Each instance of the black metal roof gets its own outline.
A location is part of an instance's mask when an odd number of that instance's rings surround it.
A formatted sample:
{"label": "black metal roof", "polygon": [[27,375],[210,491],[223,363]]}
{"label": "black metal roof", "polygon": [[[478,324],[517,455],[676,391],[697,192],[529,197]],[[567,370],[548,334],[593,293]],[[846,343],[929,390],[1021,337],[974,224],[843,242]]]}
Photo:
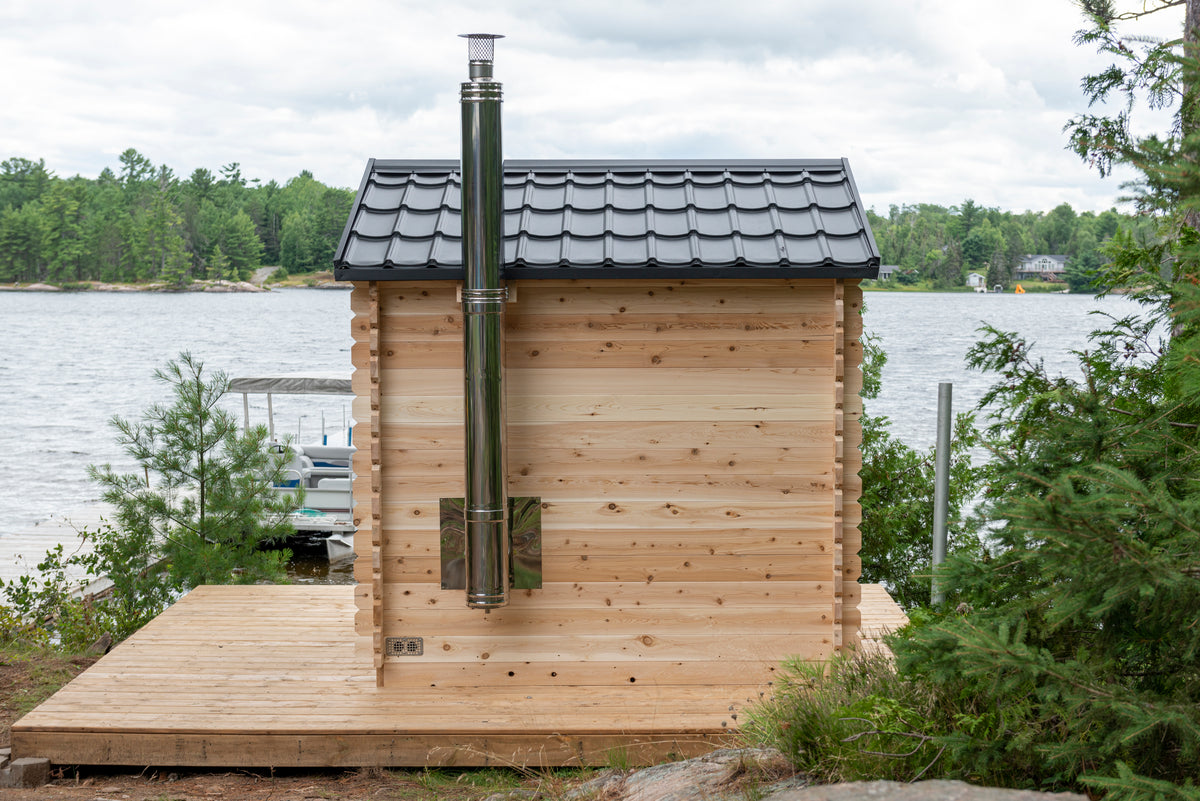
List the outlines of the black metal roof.
{"label": "black metal roof", "polygon": [[[509,278],[763,278],[767,277],[874,278],[881,260],[846,159],[757,161],[505,161],[504,277]],[[463,279],[459,161],[370,160],[335,257],[335,276],[341,280],[396,280]]]}

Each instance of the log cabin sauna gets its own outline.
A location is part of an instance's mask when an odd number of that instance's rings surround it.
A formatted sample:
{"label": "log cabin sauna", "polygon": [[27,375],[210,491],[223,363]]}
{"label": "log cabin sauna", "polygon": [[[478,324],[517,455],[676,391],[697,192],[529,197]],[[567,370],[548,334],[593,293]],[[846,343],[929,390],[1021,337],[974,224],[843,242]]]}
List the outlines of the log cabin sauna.
{"label": "log cabin sauna", "polygon": [[[672,696],[756,697],[785,658],[825,659],[858,638],[861,279],[877,275],[879,256],[846,160],[676,161],[500,161],[499,85],[486,51],[463,86],[463,160],[455,161],[371,161],[367,167],[337,256],[336,277],[353,282],[358,633],[369,637],[381,687],[555,688],[571,698],[661,703]],[[485,376],[501,387],[488,402],[472,384]],[[474,317],[493,327],[486,345]]]}
{"label": "log cabin sauna", "polygon": [[44,756],[64,764],[236,766],[503,765],[636,764],[706,752],[736,730],[741,709],[767,694],[780,663],[792,657],[819,661],[904,616],[880,587],[859,584],[861,279],[876,276],[880,258],[846,160],[666,161],[501,161],[499,86],[492,78],[492,36],[473,36],[469,82],[463,84],[463,159],[459,161],[370,161],[335,257],[336,278],[352,283],[357,587],[199,587],[12,727],[14,756]]}

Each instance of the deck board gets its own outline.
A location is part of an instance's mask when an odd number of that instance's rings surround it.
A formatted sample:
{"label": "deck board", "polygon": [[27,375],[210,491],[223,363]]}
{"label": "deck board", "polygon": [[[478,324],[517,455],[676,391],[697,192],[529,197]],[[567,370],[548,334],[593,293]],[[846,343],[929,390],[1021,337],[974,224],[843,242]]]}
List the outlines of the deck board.
{"label": "deck board", "polygon": [[[377,688],[369,639],[354,634],[353,586],[290,586],[202,587],[193,591],[13,726],[13,756],[43,756],[58,764],[158,765],[229,767],[605,764],[615,749],[634,763],[703,753],[727,741],[737,727],[738,712],[770,691],[770,685],[739,684],[736,670],[700,685],[693,677],[674,685],[668,669],[654,674],[658,678],[628,686],[584,686],[565,675],[562,684],[549,683],[540,673],[537,682],[490,689],[427,682],[436,664],[422,664],[411,686]],[[885,594],[872,596],[871,608],[887,611]]]}

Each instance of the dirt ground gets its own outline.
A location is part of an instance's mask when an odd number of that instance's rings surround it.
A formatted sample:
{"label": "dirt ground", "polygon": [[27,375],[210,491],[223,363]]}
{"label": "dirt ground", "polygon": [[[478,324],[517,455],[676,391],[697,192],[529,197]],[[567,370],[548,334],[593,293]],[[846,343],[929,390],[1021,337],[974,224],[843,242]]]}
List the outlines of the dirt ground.
{"label": "dirt ground", "polygon": [[[475,801],[497,795],[524,799],[561,797],[571,788],[594,776],[595,771],[528,771],[485,769],[449,770],[382,770],[192,771],[174,768],[125,769],[54,767],[49,785],[34,789],[0,789],[0,801],[41,801],[45,799],[68,799],[72,801],[256,801],[301,801],[308,799],[371,801],[378,799]],[[11,724],[92,663],[99,657],[65,657],[39,652],[27,654],[0,653],[0,747],[9,747]]]}
{"label": "dirt ground", "polygon": [[148,769],[139,773],[68,769],[54,771],[50,784],[36,789],[0,789],[2,801],[42,801],[46,799],[68,799],[72,801],[233,801],[240,798],[255,801],[301,801],[308,799],[363,801],[379,799],[451,799],[457,801],[476,801],[495,796],[528,799],[559,799],[579,780],[552,776],[523,778],[516,772],[485,770],[475,771],[395,771],[375,770],[312,772],[308,771],[270,772],[198,772]]}

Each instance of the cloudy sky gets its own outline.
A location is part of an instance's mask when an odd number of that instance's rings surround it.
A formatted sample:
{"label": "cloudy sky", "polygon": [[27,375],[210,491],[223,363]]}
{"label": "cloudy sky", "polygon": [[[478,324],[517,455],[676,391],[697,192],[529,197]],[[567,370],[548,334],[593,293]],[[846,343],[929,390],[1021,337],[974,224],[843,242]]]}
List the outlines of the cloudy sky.
{"label": "cloudy sky", "polygon": [[[455,34],[480,30],[508,35],[497,46],[497,77],[504,82],[504,150],[507,158],[699,158],[848,157],[867,204],[884,213],[890,203],[958,204],[965,198],[1009,210],[1047,210],[1066,200],[1078,210],[1109,208],[1120,194],[1119,178],[1100,179],[1065,148],[1064,122],[1086,109],[1078,79],[1108,62],[1070,41],[1082,19],[1071,0],[566,0],[338,0],[54,0],[0,0],[0,157],[44,158],[55,174],[95,176],[129,146],[184,175],[238,161],[246,177],[283,182],[305,168],[326,184],[356,188],[368,158],[458,158],[458,85],[466,77],[466,45]],[[1182,14],[1170,9],[1142,31],[1175,36]]]}

